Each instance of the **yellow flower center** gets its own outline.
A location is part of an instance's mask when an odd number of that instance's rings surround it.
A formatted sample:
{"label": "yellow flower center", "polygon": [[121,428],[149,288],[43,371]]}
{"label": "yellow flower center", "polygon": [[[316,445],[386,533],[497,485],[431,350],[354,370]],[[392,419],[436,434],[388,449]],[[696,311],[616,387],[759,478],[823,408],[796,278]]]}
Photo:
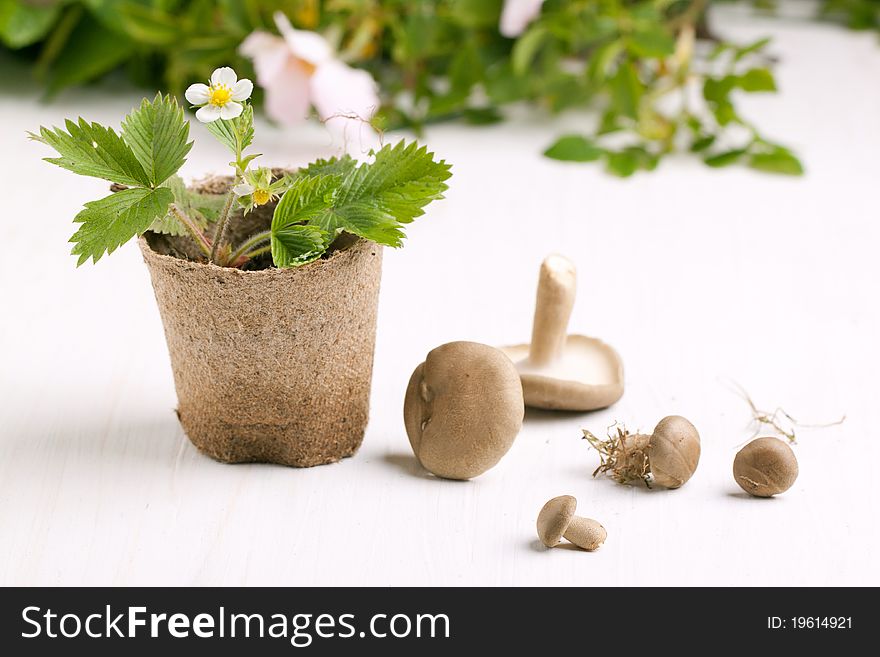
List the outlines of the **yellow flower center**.
{"label": "yellow flower center", "polygon": [[224,84],[210,87],[209,104],[219,107],[222,107],[231,101],[232,93],[232,89]]}
{"label": "yellow flower center", "polygon": [[253,193],[252,197],[253,197],[254,204],[259,206],[267,203],[271,199],[271,195],[269,191],[265,189],[256,189]]}

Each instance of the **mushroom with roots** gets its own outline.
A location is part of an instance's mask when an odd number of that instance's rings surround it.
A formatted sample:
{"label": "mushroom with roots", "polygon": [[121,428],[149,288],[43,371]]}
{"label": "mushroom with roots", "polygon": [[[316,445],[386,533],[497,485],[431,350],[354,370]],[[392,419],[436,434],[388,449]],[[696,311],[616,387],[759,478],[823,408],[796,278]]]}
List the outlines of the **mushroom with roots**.
{"label": "mushroom with roots", "polygon": [[525,404],[531,407],[557,410],[588,411],[604,408],[616,402],[624,392],[622,360],[613,348],[597,338],[574,334],[567,335],[567,329],[576,294],[576,271],[572,262],[561,255],[550,255],[543,261],[540,271],[531,343],[501,348],[515,364],[521,378]]}
{"label": "mushroom with roots", "polygon": [[483,344],[461,341],[442,345],[432,350],[412,374],[405,396],[404,407],[405,427],[414,453],[423,467],[441,478],[465,480],[478,476],[498,463],[511,446],[522,425],[524,410],[522,391],[517,371],[508,357],[496,348]]}
{"label": "mushroom with roots", "polygon": [[594,551],[603,544],[607,537],[607,532],[601,524],[594,520],[575,515],[577,500],[571,495],[561,495],[550,500],[542,507],[537,520],[537,533],[542,543],[547,547],[555,547],[564,538],[573,544],[587,551]]}
{"label": "mushroom with roots", "polygon": [[652,434],[631,433],[621,426],[611,427],[607,440],[602,440],[587,430],[583,430],[584,437],[600,453],[600,464],[593,473],[608,472],[619,483],[627,484],[641,479],[650,487],[655,485],[670,489],[679,488],[691,478],[697,468],[701,453],[700,436],[695,426],[686,418],[679,416],[667,416],[658,423]]}

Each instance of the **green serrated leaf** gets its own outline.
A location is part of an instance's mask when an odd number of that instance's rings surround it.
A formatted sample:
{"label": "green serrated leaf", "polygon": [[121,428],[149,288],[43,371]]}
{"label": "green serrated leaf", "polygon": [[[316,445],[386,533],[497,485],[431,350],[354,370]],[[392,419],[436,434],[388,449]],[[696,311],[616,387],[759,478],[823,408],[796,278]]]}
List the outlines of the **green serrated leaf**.
{"label": "green serrated leaf", "polygon": [[242,113],[234,119],[228,120],[220,119],[204,124],[208,130],[213,135],[233,153],[238,155],[252,143],[254,137],[253,116],[253,107],[249,104],[245,104]]}
{"label": "green serrated leaf", "polygon": [[[375,202],[377,209],[393,221],[406,224],[424,213],[423,207],[432,201],[441,199],[448,186],[443,182],[451,176],[450,167],[445,161],[435,161],[426,146],[419,146],[417,142],[406,143],[402,139],[394,146],[387,145],[377,152],[372,163],[363,165],[351,171],[344,181],[340,197],[340,202]],[[367,239],[374,239],[364,234]]]}
{"label": "green serrated leaf", "polygon": [[130,239],[146,231],[157,217],[163,217],[174,197],[171,189],[161,187],[153,190],[141,188],[125,189],[97,201],[86,203],[84,208],[73,220],[81,225],[70,241],[75,243],[71,253],[78,256],[77,267],[92,257],[95,263],[106,253],[111,253]]}
{"label": "green serrated leaf", "polygon": [[325,252],[332,240],[331,234],[315,226],[298,224],[289,226],[272,232],[271,250],[274,263],[279,267],[292,267],[301,266],[317,259]]}
{"label": "green serrated leaf", "polygon": [[401,245],[404,236],[402,225],[423,214],[425,205],[441,197],[448,186],[443,182],[450,177],[449,166],[443,161],[434,161],[433,154],[414,142],[407,144],[402,141],[394,146],[386,146],[376,153],[373,162],[356,166],[350,158],[321,161],[303,171],[293,182],[277,206],[272,221],[272,239],[273,259],[277,266],[291,266],[284,245],[275,238],[276,234],[295,225],[309,225],[322,229],[331,239],[343,230],[375,242],[395,247]]}
{"label": "green serrated leaf", "polygon": [[[334,214],[334,202],[342,180],[340,175],[314,173],[310,175],[301,175],[296,177],[275,208],[271,225],[271,248],[274,264],[279,267],[299,266],[319,256],[341,229]],[[317,236],[321,236],[321,245],[317,241]],[[317,249],[317,255],[311,257]]]}
{"label": "green serrated leaf", "polygon": [[48,162],[81,175],[95,177],[121,184],[135,186],[150,186],[151,180],[132,150],[114,130],[96,123],[90,123],[81,118],[76,122],[66,120],[67,131],[60,128],[49,129],[41,126],[39,135],[30,132],[31,138],[53,147],[62,156],[57,158],[43,158]]}
{"label": "green serrated leaf", "polygon": [[296,173],[299,175],[314,176],[337,175],[341,178],[349,174],[358,164],[350,155],[347,154],[341,157],[334,157],[327,159],[318,159]]}
{"label": "green serrated leaf", "polygon": [[122,136],[144,169],[153,187],[159,185],[179,170],[192,146],[192,142],[188,142],[189,125],[175,99],[169,95],[157,94],[153,101],[144,99],[140,107],[128,114],[122,123]]}
{"label": "green serrated leaf", "polygon": [[560,138],[543,153],[548,158],[564,161],[581,162],[588,162],[597,160],[602,157],[604,150],[591,141],[584,137],[579,135],[567,135]]}

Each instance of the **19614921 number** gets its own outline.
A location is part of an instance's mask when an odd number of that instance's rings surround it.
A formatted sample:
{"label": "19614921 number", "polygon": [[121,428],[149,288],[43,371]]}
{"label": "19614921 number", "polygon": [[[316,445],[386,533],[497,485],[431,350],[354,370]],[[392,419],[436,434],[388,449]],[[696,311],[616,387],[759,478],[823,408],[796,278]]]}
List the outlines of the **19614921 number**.
{"label": "19614921 number", "polygon": [[786,618],[776,616],[767,618],[769,629],[852,629],[852,617],[846,617],[798,616]]}

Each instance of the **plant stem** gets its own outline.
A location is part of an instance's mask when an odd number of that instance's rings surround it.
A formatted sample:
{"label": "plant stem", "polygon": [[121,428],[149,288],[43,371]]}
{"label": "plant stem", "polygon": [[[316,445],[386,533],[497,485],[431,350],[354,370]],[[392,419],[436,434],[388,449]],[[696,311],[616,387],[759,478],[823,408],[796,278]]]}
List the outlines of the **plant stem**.
{"label": "plant stem", "polygon": [[706,0],[692,0],[691,4],[680,14],[669,22],[669,27],[675,30],[685,25],[696,25],[704,15],[707,8],[707,4]]}
{"label": "plant stem", "polygon": [[262,242],[270,239],[272,231],[268,230],[253,236],[238,247],[229,258],[229,262],[236,262],[241,256],[248,255],[248,250],[254,247]]}
{"label": "plant stem", "polygon": [[173,203],[169,206],[171,211],[180,222],[187,228],[194,240],[203,252],[205,256],[209,256],[211,252],[211,246],[206,237],[198,227],[176,204]]}
{"label": "plant stem", "polygon": [[271,245],[266,245],[266,246],[253,250],[246,254],[248,258],[252,258],[263,254],[271,251]]}
{"label": "plant stem", "polygon": [[216,260],[219,249],[224,237],[231,213],[232,206],[235,196],[233,189],[240,181],[240,176],[236,175],[228,193],[218,221],[209,257],[210,262],[216,264]]}

